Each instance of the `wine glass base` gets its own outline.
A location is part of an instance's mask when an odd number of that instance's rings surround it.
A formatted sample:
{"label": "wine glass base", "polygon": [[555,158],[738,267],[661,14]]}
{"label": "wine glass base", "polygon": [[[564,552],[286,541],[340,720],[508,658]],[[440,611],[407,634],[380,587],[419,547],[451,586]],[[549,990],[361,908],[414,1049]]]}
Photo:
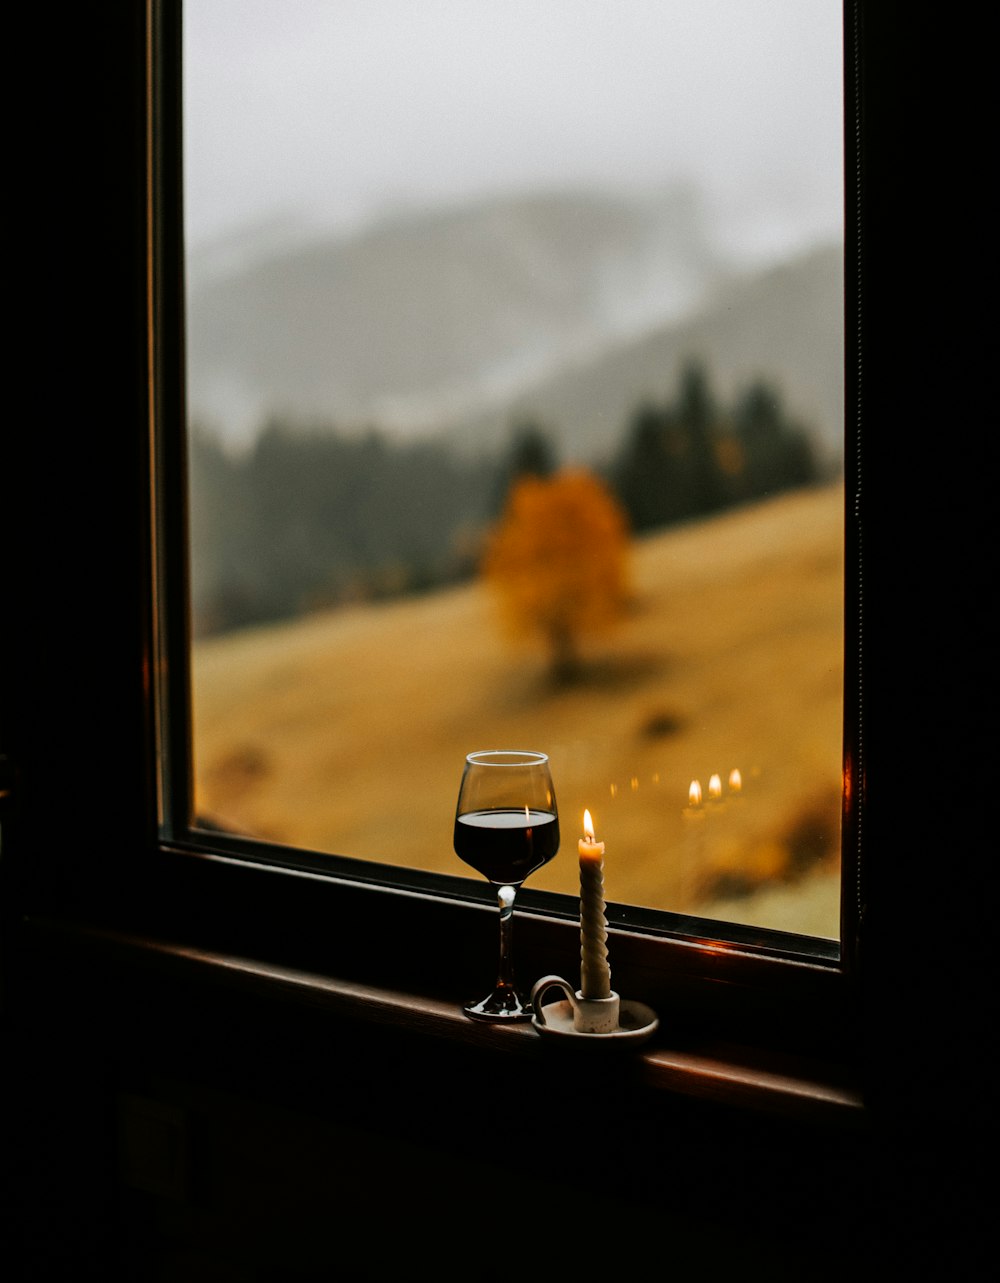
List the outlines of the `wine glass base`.
{"label": "wine glass base", "polygon": [[464,1014],[473,1019],[483,1021],[504,1022],[531,1021],[535,1013],[530,1001],[515,994],[505,993],[500,995],[493,993],[479,1002],[466,1004],[462,1008]]}

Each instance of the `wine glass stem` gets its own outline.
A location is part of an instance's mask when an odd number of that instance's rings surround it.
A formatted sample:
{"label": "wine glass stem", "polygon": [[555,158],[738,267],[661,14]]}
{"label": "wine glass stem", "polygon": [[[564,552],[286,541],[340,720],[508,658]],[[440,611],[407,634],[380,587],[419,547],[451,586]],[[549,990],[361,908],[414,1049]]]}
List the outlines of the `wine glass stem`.
{"label": "wine glass stem", "polygon": [[500,913],[500,947],[497,990],[514,992],[514,978],[512,958],[512,941],[513,911],[516,892],[513,886],[499,886],[497,896]]}

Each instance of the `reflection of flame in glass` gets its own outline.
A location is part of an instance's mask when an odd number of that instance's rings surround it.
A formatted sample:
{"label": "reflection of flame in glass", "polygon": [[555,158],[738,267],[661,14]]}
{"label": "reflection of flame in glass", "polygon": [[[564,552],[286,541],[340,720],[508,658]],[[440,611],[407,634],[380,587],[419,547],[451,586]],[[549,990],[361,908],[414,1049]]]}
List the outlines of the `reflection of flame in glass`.
{"label": "reflection of flame in glass", "polygon": [[713,773],[709,781],[708,789],[710,798],[717,799],[721,797],[722,793],[722,786],[719,774]]}
{"label": "reflection of flame in glass", "polygon": [[689,790],[689,804],[692,806],[697,806],[701,804],[702,800],[702,789],[699,780],[693,780],[690,785]]}

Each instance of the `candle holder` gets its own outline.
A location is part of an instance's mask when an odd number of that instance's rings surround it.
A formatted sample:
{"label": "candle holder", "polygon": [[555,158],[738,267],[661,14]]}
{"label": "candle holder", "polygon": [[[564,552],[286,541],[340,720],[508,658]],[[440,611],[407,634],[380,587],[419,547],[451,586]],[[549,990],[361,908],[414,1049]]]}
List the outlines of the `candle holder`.
{"label": "candle holder", "polygon": [[[589,999],[562,977],[547,974],[536,982],[531,990],[532,1023],[540,1035],[561,1040],[589,1040],[590,1044],[638,1046],[651,1038],[660,1024],[655,1012],[643,1003],[621,999],[613,990],[608,998]],[[542,996],[552,988],[560,988],[566,997],[543,1007]]]}

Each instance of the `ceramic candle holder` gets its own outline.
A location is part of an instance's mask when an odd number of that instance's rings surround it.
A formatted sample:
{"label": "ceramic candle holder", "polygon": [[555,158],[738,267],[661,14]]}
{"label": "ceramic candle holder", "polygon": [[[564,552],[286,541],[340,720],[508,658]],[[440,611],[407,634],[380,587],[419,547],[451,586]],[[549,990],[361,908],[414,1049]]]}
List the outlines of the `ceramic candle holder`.
{"label": "ceramic candle holder", "polygon": [[[537,981],[530,992],[534,1013],[532,1023],[539,1034],[557,1043],[591,1047],[637,1047],[652,1037],[659,1025],[658,1017],[652,1009],[641,1003],[620,998],[615,992],[607,999],[586,999],[562,977],[549,975]],[[544,995],[553,988],[560,989],[564,997],[545,1006],[541,1003]]]}
{"label": "ceramic candle holder", "polygon": [[[531,1000],[534,1011],[532,1022],[538,1033],[558,1044],[610,1048],[629,1046],[634,1048],[649,1040],[659,1027],[658,1017],[652,1009],[641,1003],[620,998],[615,992],[608,999],[586,999],[562,977],[550,975],[537,980],[531,991]],[[564,995],[562,999],[543,1006],[542,997],[553,988],[559,988]]]}
{"label": "ceramic candle holder", "polygon": [[617,993],[612,992],[610,997],[602,999],[586,999],[580,990],[574,991],[570,983],[558,976],[550,975],[539,980],[533,987],[531,997],[532,1006],[539,1019],[544,1020],[541,1003],[543,993],[556,986],[561,989],[572,1008],[575,1032],[589,1034],[609,1034],[619,1028],[620,1000]]}

